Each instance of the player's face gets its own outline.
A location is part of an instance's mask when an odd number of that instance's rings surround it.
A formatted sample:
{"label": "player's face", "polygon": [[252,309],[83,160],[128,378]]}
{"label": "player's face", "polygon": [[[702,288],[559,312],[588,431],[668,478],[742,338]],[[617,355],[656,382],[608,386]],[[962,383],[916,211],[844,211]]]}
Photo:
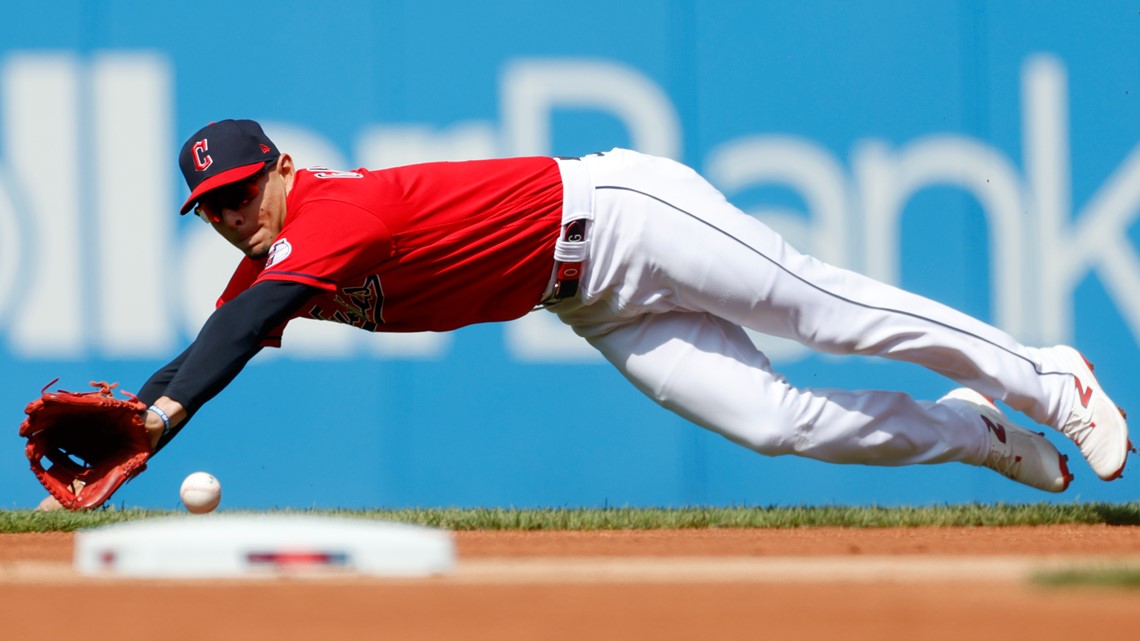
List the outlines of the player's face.
{"label": "player's face", "polygon": [[229,242],[251,258],[260,258],[266,255],[282,228],[285,216],[285,182],[280,162],[249,179],[221,188],[204,196],[199,207],[199,215],[213,226],[215,230]]}

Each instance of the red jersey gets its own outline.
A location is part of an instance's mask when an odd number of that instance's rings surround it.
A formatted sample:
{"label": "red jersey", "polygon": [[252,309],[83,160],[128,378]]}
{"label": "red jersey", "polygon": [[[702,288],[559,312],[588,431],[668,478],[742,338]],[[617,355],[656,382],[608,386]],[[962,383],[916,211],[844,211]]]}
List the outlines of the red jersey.
{"label": "red jersey", "polygon": [[[552,158],[537,157],[478,161],[430,163],[375,171],[361,169],[349,172],[310,169],[297,171],[287,202],[286,220],[266,259],[243,259],[218,302],[218,307],[261,280],[298,281],[322,290],[295,315],[350,324],[371,331],[445,331],[475,323],[512,320],[530,312],[539,301],[552,276],[554,249],[561,225],[562,185],[558,165]],[[279,331],[269,340],[279,342]]]}

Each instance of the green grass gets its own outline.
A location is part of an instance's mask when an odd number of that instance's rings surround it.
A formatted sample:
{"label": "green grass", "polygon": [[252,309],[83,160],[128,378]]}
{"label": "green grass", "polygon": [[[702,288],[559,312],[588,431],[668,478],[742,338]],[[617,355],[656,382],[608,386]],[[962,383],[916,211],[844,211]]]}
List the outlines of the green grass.
{"label": "green grass", "polygon": [[[369,510],[277,510],[264,513],[308,514],[405,522],[456,530],[595,530],[697,528],[787,528],[832,526],[872,528],[891,527],[1006,526],[1027,525],[1077,524],[1140,525],[1140,501],[1120,504],[1096,503],[1049,504],[969,504],[922,507],[740,507],[728,508],[696,507],[672,509],[644,508],[569,509],[557,508],[519,510],[502,508]],[[179,511],[155,511],[136,509],[106,509],[89,512],[34,512],[26,510],[0,511],[0,533],[71,531],[119,522],[183,514]],[[221,511],[222,514],[249,514],[241,511]]]}

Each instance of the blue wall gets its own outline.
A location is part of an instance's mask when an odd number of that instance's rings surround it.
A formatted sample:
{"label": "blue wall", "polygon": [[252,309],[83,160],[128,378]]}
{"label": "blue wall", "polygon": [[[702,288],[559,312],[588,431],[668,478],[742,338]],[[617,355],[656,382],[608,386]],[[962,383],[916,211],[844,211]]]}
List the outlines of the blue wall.
{"label": "blue wall", "polygon": [[[575,3],[416,1],[244,4],[208,0],[178,5],[108,0],[8,6],[0,32],[0,400],[9,428],[0,440],[0,507],[32,507],[43,493],[27,468],[16,431],[24,407],[50,379],[77,390],[93,379],[116,380],[131,391],[193,339],[237,256],[198,221],[175,214],[186,193],[173,156],[184,138],[209,120],[254,117],[301,163],[347,168],[440,159],[543,153],[569,155],[622,145],[675,157],[702,171],[737,204],[821,257],[933,297],[1000,325],[1029,344],[1076,343],[1091,356],[1120,404],[1139,409],[1140,242],[1140,16],[1131,2],[832,2],[584,0]],[[226,507],[561,506],[731,504],[896,504],[1049,499],[986,471],[959,465],[877,470],[756,456],[656,408],[545,314],[517,323],[469,328],[453,334],[386,337],[304,323],[287,331],[285,349],[260,355],[115,502],[174,508],[183,475],[204,468],[223,480]],[[800,385],[896,388],[934,399],[952,385],[912,366],[811,355],[793,346],[757,339],[791,381]],[[1132,475],[1111,485],[1096,480],[1072,445],[1057,438],[1079,477],[1067,494],[1052,500],[1130,500],[1137,495]]]}

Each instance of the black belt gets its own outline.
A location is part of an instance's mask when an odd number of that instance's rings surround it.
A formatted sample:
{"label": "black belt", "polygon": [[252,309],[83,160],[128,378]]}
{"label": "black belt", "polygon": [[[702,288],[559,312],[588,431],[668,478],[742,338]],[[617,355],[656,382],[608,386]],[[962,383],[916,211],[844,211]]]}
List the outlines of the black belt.
{"label": "black belt", "polygon": [[[549,305],[573,296],[578,292],[584,258],[571,261],[555,260],[555,283],[551,294],[542,304]],[[586,238],[587,221],[583,219],[575,219],[563,226],[561,236],[562,241],[570,243],[583,243]]]}

